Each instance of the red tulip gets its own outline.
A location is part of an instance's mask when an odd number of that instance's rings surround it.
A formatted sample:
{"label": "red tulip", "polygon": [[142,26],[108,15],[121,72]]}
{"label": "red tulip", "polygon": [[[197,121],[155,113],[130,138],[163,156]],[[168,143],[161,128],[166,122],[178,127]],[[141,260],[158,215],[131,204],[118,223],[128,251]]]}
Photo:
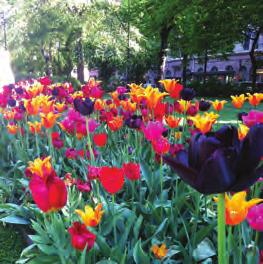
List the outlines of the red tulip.
{"label": "red tulip", "polygon": [[133,181],[134,180],[138,180],[140,177],[140,164],[136,163],[128,162],[130,163],[124,163],[123,166],[124,173],[125,175],[128,179]]}
{"label": "red tulip", "polygon": [[71,236],[71,243],[73,248],[83,251],[87,244],[87,250],[90,250],[94,245],[96,239],[96,235],[91,232],[86,228],[85,224],[82,224],[78,222],[74,222],[72,226],[68,229],[68,231]]}
{"label": "red tulip", "polygon": [[37,205],[43,212],[47,212],[54,211],[58,210],[65,206],[67,199],[67,191],[66,186],[63,180],[58,177],[57,176],[54,170],[52,173],[43,178],[35,174],[32,177],[29,184],[29,187],[31,191],[32,195],[34,201]]}
{"label": "red tulip", "polygon": [[96,146],[97,145],[98,147],[102,147],[106,145],[107,141],[107,134],[105,133],[101,133],[97,134],[94,134],[93,139],[93,140]]}
{"label": "red tulip", "polygon": [[106,190],[108,192],[111,194],[115,194],[116,193],[120,190],[122,189],[124,182],[124,174],[122,169],[115,167],[108,167],[104,166],[106,167],[102,167],[100,171],[100,176],[99,178],[102,185]]}

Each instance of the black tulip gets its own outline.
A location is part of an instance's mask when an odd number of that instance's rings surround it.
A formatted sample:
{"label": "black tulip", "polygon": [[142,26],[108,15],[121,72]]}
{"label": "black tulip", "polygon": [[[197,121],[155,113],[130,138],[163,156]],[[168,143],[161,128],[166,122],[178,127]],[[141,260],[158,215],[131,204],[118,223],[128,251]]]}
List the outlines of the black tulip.
{"label": "black tulip", "polygon": [[89,115],[93,112],[94,108],[94,103],[90,98],[86,98],[84,101],[82,98],[77,98],[75,99],[74,100],[74,104],[75,110],[79,112],[80,113],[85,116]]}
{"label": "black tulip", "polygon": [[188,101],[190,101],[195,97],[196,93],[192,88],[185,88],[181,91],[181,95],[180,93],[182,99]]}
{"label": "black tulip", "polygon": [[208,101],[202,100],[199,102],[199,110],[202,111],[208,111],[211,105],[212,104]]}
{"label": "black tulip", "polygon": [[239,141],[236,127],[230,126],[224,126],[216,132],[212,132],[205,135],[199,133],[192,137],[188,150],[183,150],[177,153],[176,157],[166,156],[164,158],[165,162],[172,167],[177,174],[188,184],[201,193],[206,194],[229,192],[238,192],[244,190],[254,184],[258,178],[263,176],[263,166],[260,162],[263,155],[263,124],[258,124],[250,128],[246,137],[241,141]]}

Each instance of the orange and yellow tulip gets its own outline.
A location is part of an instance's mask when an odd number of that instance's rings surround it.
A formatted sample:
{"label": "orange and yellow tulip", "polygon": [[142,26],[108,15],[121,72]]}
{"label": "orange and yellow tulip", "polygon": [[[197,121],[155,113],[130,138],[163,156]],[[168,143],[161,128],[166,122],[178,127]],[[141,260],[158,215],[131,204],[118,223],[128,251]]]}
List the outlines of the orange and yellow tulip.
{"label": "orange and yellow tulip", "polygon": [[[249,201],[246,201],[246,195],[247,195],[245,191],[240,192],[236,193],[230,198],[226,193],[225,198],[225,210],[226,224],[232,226],[237,225],[244,221],[248,213],[248,210],[255,205],[261,202],[263,202],[263,199],[255,198]],[[213,199],[217,202],[218,201],[218,197]]]}
{"label": "orange and yellow tulip", "polygon": [[189,117],[190,120],[192,120],[195,126],[200,132],[204,134],[212,130],[212,126],[216,121],[216,119],[215,118],[208,115],[204,115],[202,116],[198,114],[194,117]]}
{"label": "orange and yellow tulip", "polygon": [[167,255],[168,251],[168,249],[167,249],[165,244],[164,243],[159,247],[158,245],[154,244],[151,249],[154,255],[157,259],[162,259]]}
{"label": "orange and yellow tulip", "polygon": [[248,93],[247,94],[248,97],[247,97],[250,104],[251,105],[255,107],[259,105],[261,101],[262,99],[263,101],[263,94],[261,93],[256,93],[252,94]]}
{"label": "orange and yellow tulip", "polygon": [[17,133],[19,129],[18,125],[13,124],[9,124],[7,125],[8,133],[13,135],[17,134]]}
{"label": "orange and yellow tulip", "polygon": [[34,99],[26,100],[24,102],[24,106],[28,115],[37,115],[39,111],[40,107],[40,106],[38,98],[32,98]]}
{"label": "orange and yellow tulip", "polygon": [[75,210],[75,211],[81,218],[83,222],[86,226],[93,227],[97,226],[100,222],[103,215],[104,211],[102,211],[102,205],[100,202],[95,208],[95,209],[88,205],[85,206],[84,211],[77,209],[79,210]]}
{"label": "orange and yellow tulip", "polygon": [[224,107],[224,105],[228,102],[225,100],[220,101],[218,100],[214,100],[216,101],[211,101],[211,103],[213,107],[217,112],[221,111]]}
{"label": "orange and yellow tulip", "polygon": [[42,124],[40,122],[36,121],[34,122],[28,122],[29,129],[32,134],[36,134],[35,133],[39,134],[41,130]]}
{"label": "orange and yellow tulip", "polygon": [[146,100],[147,105],[150,110],[151,110],[156,107],[157,104],[161,101],[163,97],[167,95],[169,93],[163,92],[165,93],[161,93],[158,88],[154,88],[150,86],[149,86],[145,89],[144,94],[144,96],[143,96]]}
{"label": "orange and yellow tulip", "polygon": [[243,94],[242,94],[238,96],[231,96],[232,101],[232,105],[236,108],[238,109],[242,108],[243,105],[246,99],[245,95]]}
{"label": "orange and yellow tulip", "polygon": [[169,93],[170,97],[174,99],[178,99],[180,97],[180,93],[183,88],[183,87],[177,80],[173,79],[164,79],[166,80],[162,80],[159,82],[163,84],[166,91],[167,92]]}
{"label": "orange and yellow tulip", "polygon": [[170,115],[166,117],[165,116],[165,120],[167,124],[170,128],[177,128],[179,125],[182,118],[177,118],[171,115]]}
{"label": "orange and yellow tulip", "polygon": [[243,124],[239,124],[238,133],[239,140],[243,140],[247,134],[249,130],[249,126],[248,128],[247,126]]}
{"label": "orange and yellow tulip", "polygon": [[117,117],[113,117],[111,120],[110,119],[107,123],[110,129],[110,130],[115,131],[119,130],[122,127],[123,123],[123,117],[121,116],[115,116]]}
{"label": "orange and yellow tulip", "polygon": [[47,114],[40,113],[42,114],[40,114],[41,118],[42,125],[46,128],[51,128],[55,125],[57,118],[61,115],[57,114],[52,113],[54,112],[50,112]]}
{"label": "orange and yellow tulip", "polygon": [[32,174],[36,174],[38,176],[42,178],[46,175],[48,175],[52,172],[53,168],[50,161],[51,160],[51,156],[49,156],[43,159],[39,158],[38,158],[33,161],[34,162],[30,161],[29,164],[28,169]]}

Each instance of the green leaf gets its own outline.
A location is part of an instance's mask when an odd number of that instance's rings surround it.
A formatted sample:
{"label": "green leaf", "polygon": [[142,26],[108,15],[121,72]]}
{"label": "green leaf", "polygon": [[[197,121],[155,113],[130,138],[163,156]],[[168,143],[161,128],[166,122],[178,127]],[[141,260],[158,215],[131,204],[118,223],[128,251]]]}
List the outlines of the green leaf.
{"label": "green leaf", "polygon": [[196,261],[201,261],[209,258],[216,255],[216,252],[213,243],[207,238],[206,238],[199,244],[195,250],[193,250],[193,257],[195,260]]}
{"label": "green leaf", "polygon": [[141,240],[139,240],[135,245],[134,249],[133,250],[133,257],[136,263],[137,264],[150,264],[150,259],[145,253],[142,248],[141,244]]}
{"label": "green leaf", "polygon": [[109,260],[102,260],[98,262],[95,263],[98,264],[117,264],[119,263]]}
{"label": "green leaf", "polygon": [[134,226],[133,232],[134,236],[134,239],[136,242],[139,236],[139,232],[143,221],[143,217],[144,216],[140,215],[137,220]]}
{"label": "green leaf", "polygon": [[28,225],[30,222],[26,219],[19,216],[11,215],[0,219],[0,221],[7,223],[17,224]]}

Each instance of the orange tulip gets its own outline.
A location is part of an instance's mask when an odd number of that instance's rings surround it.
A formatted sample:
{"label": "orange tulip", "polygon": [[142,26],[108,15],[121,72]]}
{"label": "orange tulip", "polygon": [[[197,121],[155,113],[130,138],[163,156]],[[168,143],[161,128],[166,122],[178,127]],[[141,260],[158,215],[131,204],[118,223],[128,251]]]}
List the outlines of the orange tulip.
{"label": "orange tulip", "polygon": [[261,93],[255,93],[251,95],[250,93],[247,93],[249,103],[253,106],[255,107],[260,104],[261,100],[263,100],[263,94]]}
{"label": "orange tulip", "polygon": [[183,88],[184,87],[180,84],[179,84],[177,80],[173,79],[168,79],[164,80],[161,80],[160,83],[162,83],[164,86],[165,90],[169,93],[170,97],[174,99],[178,99],[180,97],[180,93]]}
{"label": "orange tulip", "polygon": [[40,107],[40,105],[38,99],[39,98],[32,98],[34,99],[26,100],[24,102],[24,106],[26,110],[28,115],[37,115],[39,111]]}
{"label": "orange tulip", "polygon": [[100,110],[104,109],[105,103],[102,99],[97,99],[94,104],[94,110],[100,111]]}
{"label": "orange tulip", "polygon": [[36,133],[38,134],[40,133],[42,125],[40,122],[36,121],[34,122],[28,122],[29,129],[33,135],[34,134]]}
{"label": "orange tulip", "polygon": [[157,259],[162,259],[167,255],[168,251],[168,249],[167,249],[165,244],[164,243],[159,247],[158,245],[154,244],[151,249],[153,253]]}
{"label": "orange tulip", "polygon": [[15,113],[11,111],[8,111],[4,109],[3,111],[3,115],[4,119],[9,120],[10,120],[14,119]]}
{"label": "orange tulip", "polygon": [[86,204],[84,211],[77,209],[79,210],[75,210],[75,211],[81,218],[83,222],[86,226],[93,227],[97,226],[100,222],[103,215],[104,211],[102,211],[102,204],[100,203],[93,209],[91,206],[87,205]]}
{"label": "orange tulip", "polygon": [[178,111],[176,112],[182,113],[186,112],[189,108],[191,106],[191,102],[190,101],[186,101],[186,100],[181,99],[176,102],[179,104],[179,108],[175,110]]}
{"label": "orange tulip", "polygon": [[243,94],[242,94],[238,96],[231,96],[232,101],[232,105],[236,108],[238,109],[242,108],[243,105],[246,99],[245,95]]}
{"label": "orange tulip", "polygon": [[130,94],[129,92],[132,101],[137,103],[141,103],[140,102],[143,98],[145,89],[140,85],[138,85],[133,83],[128,85],[130,88]]}
{"label": "orange tulip", "polygon": [[226,100],[218,101],[220,100],[214,100],[216,101],[211,101],[211,103],[214,109],[218,112],[222,110],[224,106],[227,102]]}
{"label": "orange tulip", "polygon": [[146,102],[149,109],[151,110],[156,107],[157,104],[161,101],[163,97],[167,95],[169,93],[163,92],[165,93],[161,93],[158,88],[154,88],[150,86],[149,86],[145,89],[143,97],[146,99]]}
{"label": "orange tulip", "polygon": [[110,119],[107,123],[110,129],[110,130],[115,131],[119,130],[122,127],[123,123],[123,117],[121,116],[115,116],[117,117],[113,117],[111,120]]}
{"label": "orange tulip", "polygon": [[[232,226],[237,225],[245,220],[246,217],[248,213],[248,210],[255,205],[263,201],[263,199],[255,198],[249,201],[246,201],[246,195],[247,195],[245,191],[240,192],[236,193],[230,198],[226,193],[225,198],[225,210],[226,224]],[[218,201],[218,197],[213,199],[217,202]]]}
{"label": "orange tulip", "polygon": [[42,114],[40,114],[41,118],[42,125],[46,128],[51,128],[55,125],[57,118],[61,115],[57,114],[52,113],[54,112],[50,112],[47,114],[40,113]]}
{"label": "orange tulip", "polygon": [[125,111],[134,112],[136,111],[136,108],[137,104],[136,103],[132,103],[129,99],[128,101],[121,101],[120,104]]}
{"label": "orange tulip", "polygon": [[170,115],[166,117],[165,116],[165,120],[167,124],[170,128],[177,128],[179,125],[182,118],[177,118],[171,115]]}
{"label": "orange tulip", "polygon": [[13,135],[17,134],[19,127],[17,125],[13,124],[8,124],[7,127],[9,134],[13,134]]}
{"label": "orange tulip", "polygon": [[61,113],[65,110],[66,106],[65,103],[60,103],[58,101],[55,105],[55,109],[60,113]]}
{"label": "orange tulip", "polygon": [[39,83],[35,83],[31,88],[27,90],[27,92],[31,99],[32,98],[33,98],[42,93],[44,86]]}

